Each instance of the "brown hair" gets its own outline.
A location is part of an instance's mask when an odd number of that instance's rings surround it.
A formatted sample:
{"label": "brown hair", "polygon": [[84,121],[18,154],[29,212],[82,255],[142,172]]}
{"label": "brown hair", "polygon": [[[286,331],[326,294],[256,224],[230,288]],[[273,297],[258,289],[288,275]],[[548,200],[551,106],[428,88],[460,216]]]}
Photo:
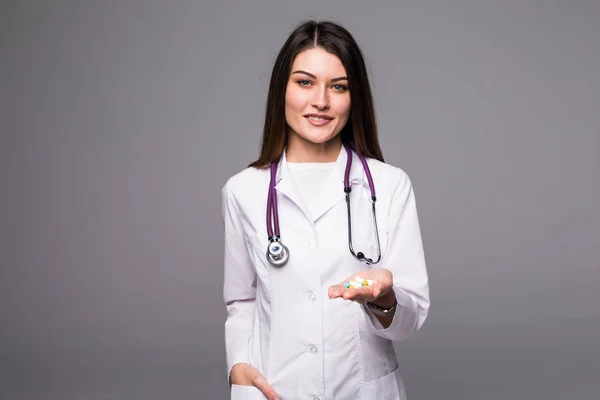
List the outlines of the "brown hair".
{"label": "brown hair", "polygon": [[260,156],[248,167],[265,168],[280,157],[287,143],[287,125],[285,117],[285,95],[291,67],[296,55],[307,49],[318,47],[338,57],[346,70],[349,82],[351,105],[350,115],[348,121],[340,133],[342,142],[347,143],[364,156],[384,161],[378,138],[373,100],[363,55],[352,35],[340,25],[329,21],[319,22],[311,20],[302,23],[291,33],[281,49],[275,61],[271,76],[268,93]]}

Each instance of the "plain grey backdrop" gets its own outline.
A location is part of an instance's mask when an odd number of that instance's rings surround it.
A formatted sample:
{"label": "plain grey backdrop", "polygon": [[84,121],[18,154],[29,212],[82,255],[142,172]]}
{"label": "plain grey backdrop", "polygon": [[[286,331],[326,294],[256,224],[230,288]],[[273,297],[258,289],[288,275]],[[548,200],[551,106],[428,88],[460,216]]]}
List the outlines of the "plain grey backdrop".
{"label": "plain grey backdrop", "polygon": [[223,336],[221,186],[257,156],[269,77],[274,58],[292,28],[304,18],[334,19],[352,32],[368,59],[385,161],[402,168],[413,178],[430,276],[432,306],[429,318],[419,333],[396,346],[410,399],[600,399],[600,47],[600,1],[549,1],[296,1],[48,1],[2,1],[0,17],[0,399],[12,400],[227,399],[228,395]]}

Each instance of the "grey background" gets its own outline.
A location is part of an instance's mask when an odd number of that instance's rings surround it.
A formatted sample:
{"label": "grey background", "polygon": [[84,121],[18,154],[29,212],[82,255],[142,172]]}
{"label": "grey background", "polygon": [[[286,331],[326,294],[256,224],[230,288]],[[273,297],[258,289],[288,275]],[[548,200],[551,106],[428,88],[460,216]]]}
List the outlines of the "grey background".
{"label": "grey background", "polygon": [[431,283],[432,310],[423,330],[396,346],[411,399],[600,399],[600,257],[600,165],[600,1],[466,1],[339,2],[53,1],[2,1],[0,24],[0,399],[39,399],[227,399],[223,337],[221,189],[227,178],[245,167],[257,155],[269,74],[275,55],[294,25],[306,17],[332,18],[350,29],[368,58],[386,161],[407,170],[415,186]]}

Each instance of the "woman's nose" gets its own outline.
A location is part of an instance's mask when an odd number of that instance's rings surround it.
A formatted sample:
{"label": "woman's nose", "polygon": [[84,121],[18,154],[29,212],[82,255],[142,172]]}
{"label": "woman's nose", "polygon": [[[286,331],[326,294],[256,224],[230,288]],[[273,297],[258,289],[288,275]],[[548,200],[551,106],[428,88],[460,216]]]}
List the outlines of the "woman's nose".
{"label": "woman's nose", "polygon": [[327,90],[326,88],[319,88],[319,89],[315,91],[315,95],[312,102],[313,106],[319,109],[319,110],[323,110],[329,108],[329,99],[328,95]]}

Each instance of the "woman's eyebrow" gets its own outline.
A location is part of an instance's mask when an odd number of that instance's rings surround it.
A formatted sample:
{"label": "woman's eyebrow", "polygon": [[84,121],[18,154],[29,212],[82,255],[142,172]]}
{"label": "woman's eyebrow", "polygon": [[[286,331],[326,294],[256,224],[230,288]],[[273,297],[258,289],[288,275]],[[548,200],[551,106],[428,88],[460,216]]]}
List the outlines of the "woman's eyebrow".
{"label": "woman's eyebrow", "polygon": [[[305,71],[301,70],[297,70],[293,72],[292,73],[292,74],[301,73],[299,74],[304,74],[316,80],[317,78],[315,75]],[[331,79],[331,82],[336,82],[342,80],[348,80],[348,78],[346,77],[339,77]]]}

